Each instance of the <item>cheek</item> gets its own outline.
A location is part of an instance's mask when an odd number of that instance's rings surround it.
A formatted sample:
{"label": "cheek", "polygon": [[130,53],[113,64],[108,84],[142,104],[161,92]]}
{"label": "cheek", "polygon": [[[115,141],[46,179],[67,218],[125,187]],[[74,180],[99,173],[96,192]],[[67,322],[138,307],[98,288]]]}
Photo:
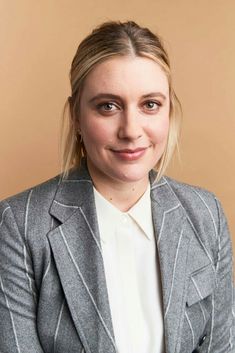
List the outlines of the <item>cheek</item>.
{"label": "cheek", "polygon": [[111,124],[105,124],[102,122],[94,121],[94,120],[84,125],[83,128],[84,142],[90,145],[92,144],[101,145],[106,145],[112,142],[115,138],[113,130],[111,126],[108,126]]}
{"label": "cheek", "polygon": [[150,133],[150,136],[153,143],[158,144],[163,143],[167,141],[167,139],[169,128],[169,118],[165,119],[160,122],[153,125],[152,125]]}

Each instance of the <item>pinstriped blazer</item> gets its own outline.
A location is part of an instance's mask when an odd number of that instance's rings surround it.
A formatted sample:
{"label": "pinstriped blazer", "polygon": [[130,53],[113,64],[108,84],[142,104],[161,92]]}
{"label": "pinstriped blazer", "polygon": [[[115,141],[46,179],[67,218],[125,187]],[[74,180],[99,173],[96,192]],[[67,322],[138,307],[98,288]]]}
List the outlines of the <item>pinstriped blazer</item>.
{"label": "pinstriped blazer", "polygon": [[[5,200],[0,203],[0,353],[117,353],[108,296],[91,178],[85,165],[80,169],[71,170],[68,180],[62,180],[59,176]],[[235,352],[233,331],[234,327],[232,307],[233,300],[232,267],[232,248],[225,217],[219,201],[213,194],[203,189],[181,183],[167,177],[162,177],[158,183],[154,182],[156,175],[152,170],[150,176],[153,221],[160,266],[164,313],[165,353],[184,353],[201,352],[222,353]]]}

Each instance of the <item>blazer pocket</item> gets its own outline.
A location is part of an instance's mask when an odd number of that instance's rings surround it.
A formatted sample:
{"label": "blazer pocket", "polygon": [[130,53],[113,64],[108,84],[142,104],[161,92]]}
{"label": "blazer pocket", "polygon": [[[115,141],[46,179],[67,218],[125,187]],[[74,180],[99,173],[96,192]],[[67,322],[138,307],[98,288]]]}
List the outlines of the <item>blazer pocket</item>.
{"label": "blazer pocket", "polygon": [[193,272],[190,276],[189,281],[188,293],[186,302],[187,302],[188,307],[212,294],[215,289],[216,285],[216,275],[211,263],[198,270]]}

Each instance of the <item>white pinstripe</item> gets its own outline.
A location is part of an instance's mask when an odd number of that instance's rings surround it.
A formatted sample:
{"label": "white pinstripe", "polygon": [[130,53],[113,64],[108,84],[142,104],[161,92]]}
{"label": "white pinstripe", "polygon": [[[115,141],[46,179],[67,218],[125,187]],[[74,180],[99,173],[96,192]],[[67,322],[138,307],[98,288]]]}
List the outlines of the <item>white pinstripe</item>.
{"label": "white pinstripe", "polygon": [[196,282],[193,277],[191,277],[192,281],[193,281],[194,285],[195,286],[201,300],[203,299],[203,297],[196,283]]}
{"label": "white pinstripe", "polygon": [[183,231],[182,229],[180,236],[177,246],[177,249],[174,263],[173,272],[173,276],[171,285],[170,294],[166,310],[164,317],[165,319],[166,317],[170,306],[172,294],[174,283],[175,272],[177,260],[178,256],[179,248],[183,233]]}
{"label": "white pinstripe", "polygon": [[32,282],[29,275],[29,272],[27,264],[27,254],[26,247],[24,244],[23,248],[24,258],[24,263],[26,271],[26,276],[28,279],[29,284],[29,288],[31,292],[33,295],[34,300],[36,303],[36,294],[33,289],[32,284]]}
{"label": "white pinstripe", "polygon": [[206,322],[206,319],[204,310],[200,301],[198,302],[203,315],[204,323]]}
{"label": "white pinstripe", "polygon": [[[216,272],[216,270],[212,259],[209,253],[201,239],[196,230],[194,226],[185,209],[181,203],[180,203],[190,224],[193,230],[197,236],[198,240],[203,248],[212,265],[214,272]],[[166,179],[166,182],[168,186],[177,199],[178,199],[175,193],[167,181]]]}
{"label": "white pinstripe", "polygon": [[[219,234],[218,236],[218,257],[216,267],[216,272],[218,272],[220,263],[220,257],[221,243],[221,238]],[[216,203],[217,201],[215,197]]]}
{"label": "white pinstripe", "polygon": [[186,311],[185,310],[185,315],[190,328],[192,335],[193,344],[193,348],[194,348],[195,340],[193,329],[189,318]]}
{"label": "white pinstripe", "polygon": [[205,200],[203,198],[199,193],[199,192],[193,189],[194,193],[198,194],[197,195],[201,200],[204,204],[208,211],[211,217],[215,232],[216,238],[218,237],[218,234],[216,226],[215,220],[211,211]]}
{"label": "white pinstripe", "polygon": [[210,352],[212,340],[213,335],[214,321],[214,292],[212,295],[212,309],[211,322],[211,326],[210,339],[208,347],[208,353]]}
{"label": "white pinstripe", "polygon": [[12,313],[10,309],[10,306],[8,301],[7,296],[5,292],[1,276],[0,274],[0,282],[3,294],[4,294],[5,299],[10,316],[13,330],[15,341],[17,349],[17,352],[20,353],[21,353],[17,336],[14,322]]}
{"label": "white pinstripe", "polygon": [[220,254],[221,246],[220,237],[218,237],[218,257],[216,267],[216,271],[217,273],[219,269],[220,259]]}
{"label": "white pinstripe", "polygon": [[79,207],[80,210],[84,218],[91,233],[93,237],[100,252],[100,253],[102,257],[102,251],[99,243],[89,223],[86,216],[85,215],[81,207]]}
{"label": "white pinstripe", "polygon": [[60,324],[63,310],[65,302],[65,300],[63,300],[59,314],[58,320],[55,333],[54,340],[53,349],[54,353],[56,353],[56,342],[58,334]]}
{"label": "white pinstripe", "polygon": [[0,223],[0,228],[3,223],[4,217],[5,212],[9,209],[10,209],[10,206],[9,206],[5,208],[2,214],[2,219]]}
{"label": "white pinstripe", "polygon": [[[230,342],[229,340],[231,351],[233,348],[233,328],[235,324],[235,320],[234,305],[235,304],[234,301],[234,295],[233,278],[233,270],[232,272],[231,286],[232,292],[232,327],[230,329]],[[234,330],[234,335],[235,333],[235,328]]]}
{"label": "white pinstripe", "polygon": [[54,202],[64,207],[70,208],[74,208],[78,209],[79,207],[75,205],[67,205],[59,202],[55,200],[54,201]]}
{"label": "white pinstripe", "polygon": [[233,303],[232,308],[232,314],[235,321],[234,303],[235,305],[234,299],[235,301],[234,297],[234,293],[233,280],[234,276],[233,275],[233,271],[232,273],[232,282],[231,280],[232,286],[232,305]]}
{"label": "white pinstripe", "polygon": [[51,263],[51,259],[50,257],[49,262],[47,266],[46,270],[43,276],[42,281],[43,282],[49,271]]}
{"label": "white pinstripe", "polygon": [[[30,277],[28,268],[27,263],[27,256],[26,245],[24,245],[23,249],[24,257],[24,263],[26,272],[26,276],[28,280],[29,284],[29,288],[33,296],[35,303],[36,301],[36,294],[33,289],[32,282],[32,281]],[[33,191],[33,189],[31,189],[31,191],[29,193],[26,206],[25,218],[24,225],[24,231],[25,243],[27,242],[27,235],[28,219],[29,207],[30,201]]]}
{"label": "white pinstripe", "polygon": [[159,244],[161,237],[164,224],[165,220],[165,218],[166,214],[167,214],[176,209],[181,205],[179,204],[176,206],[175,206],[172,208],[164,212],[161,226],[159,235],[158,239],[157,244]]}
{"label": "white pinstripe", "polygon": [[[42,279],[42,284],[49,271],[51,263],[51,257],[50,257],[47,267]],[[54,220],[55,219],[51,218],[50,230],[52,230],[54,225]]]}
{"label": "white pinstripe", "polygon": [[233,346],[232,339],[232,328],[230,328],[230,337],[229,344],[232,351]]}
{"label": "white pinstripe", "polygon": [[[202,295],[196,283],[196,282],[192,276],[191,278],[198,293],[201,300],[203,299]],[[200,301],[199,300],[199,305],[203,315],[204,322],[205,324],[206,319],[204,310]]]}
{"label": "white pinstripe", "polygon": [[[218,272],[219,268],[220,260],[221,242],[221,238],[218,234],[218,258],[216,266],[216,272]],[[234,303],[233,298],[234,294],[233,283],[233,270],[232,272],[231,286],[232,288],[232,326],[235,319],[234,311],[233,309]],[[232,328],[230,328],[230,337],[229,344],[232,351],[233,345],[233,335]],[[216,197],[215,200],[217,201]]]}
{"label": "white pinstripe", "polygon": [[27,233],[28,219],[29,205],[33,190],[32,188],[31,190],[28,197],[26,207],[25,217],[24,228],[25,241],[27,241]]}
{"label": "white pinstripe", "polygon": [[151,187],[151,190],[155,190],[153,189],[163,186],[167,184],[166,181],[164,182],[163,183],[154,185],[154,183]]}
{"label": "white pinstripe", "polygon": [[103,319],[99,310],[91,293],[90,292],[88,287],[76,262],[74,258],[67,242],[61,227],[59,227],[61,235],[66,246],[68,252],[77,271],[87,291],[92,302],[100,320],[104,328],[112,343],[115,349],[116,349],[116,346],[114,341]]}

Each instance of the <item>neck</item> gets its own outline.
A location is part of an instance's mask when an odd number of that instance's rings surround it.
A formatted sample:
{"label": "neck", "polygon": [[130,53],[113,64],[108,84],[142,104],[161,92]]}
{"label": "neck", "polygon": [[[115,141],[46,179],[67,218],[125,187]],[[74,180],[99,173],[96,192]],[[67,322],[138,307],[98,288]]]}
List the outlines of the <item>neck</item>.
{"label": "neck", "polygon": [[139,200],[146,190],[149,182],[148,176],[142,180],[135,182],[123,182],[111,181],[107,182],[102,176],[102,178],[97,175],[92,173],[92,171],[89,171],[95,187],[98,192],[107,200],[111,203],[122,212],[126,212]]}
{"label": "neck", "polygon": [[93,180],[95,188],[97,189],[100,194],[117,208],[121,211],[124,212],[128,211],[141,197],[143,195],[147,188],[147,183],[144,184],[146,185],[138,185],[133,183],[131,184],[125,185],[125,187],[122,185],[117,185],[113,186],[109,185],[103,185],[94,181]]}

